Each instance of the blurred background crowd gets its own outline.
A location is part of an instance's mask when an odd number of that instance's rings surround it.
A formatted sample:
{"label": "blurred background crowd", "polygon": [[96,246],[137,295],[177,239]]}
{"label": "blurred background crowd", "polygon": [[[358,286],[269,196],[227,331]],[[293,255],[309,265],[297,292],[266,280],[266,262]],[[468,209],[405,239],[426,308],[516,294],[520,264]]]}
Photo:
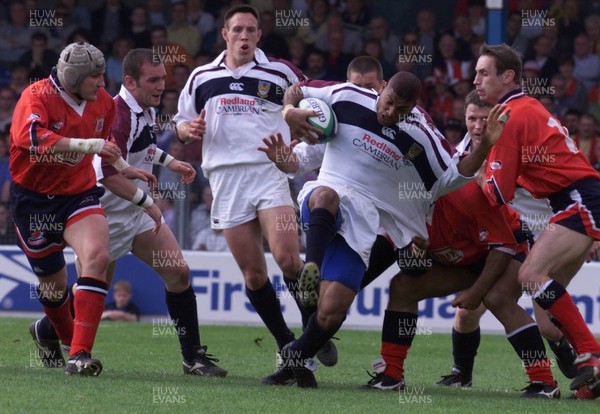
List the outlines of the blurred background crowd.
{"label": "blurred background crowd", "polygon": [[[22,91],[32,83],[48,76],[62,48],[73,41],[86,40],[97,46],[106,54],[106,89],[113,95],[120,91],[122,59],[132,47],[149,47],[166,56],[167,82],[157,117],[157,143],[163,150],[198,167],[198,181],[188,188],[180,184],[177,177],[166,169],[158,170],[160,205],[167,223],[172,227],[184,249],[223,251],[227,246],[221,234],[210,229],[210,206],[212,194],[200,171],[201,149],[199,143],[183,147],[175,137],[172,119],[177,111],[178,97],[192,69],[213,60],[226,46],[220,33],[225,10],[239,4],[249,4],[260,10],[262,35],[259,46],[267,55],[289,60],[312,79],[345,81],[347,65],[357,55],[371,55],[381,62],[386,80],[399,70],[410,71],[421,79],[423,86],[420,104],[428,110],[439,128],[451,143],[457,143],[465,135],[464,98],[473,88],[474,68],[479,48],[486,41],[487,13],[484,0],[201,0],[110,0],[10,1],[0,0],[0,244],[15,244],[15,235],[7,205],[9,196],[8,147],[12,111]],[[600,171],[600,137],[598,133],[600,114],[600,0],[506,0],[505,41],[524,57],[523,91],[539,99],[550,112],[565,125],[592,165]],[[294,195],[314,173],[290,182]]]}

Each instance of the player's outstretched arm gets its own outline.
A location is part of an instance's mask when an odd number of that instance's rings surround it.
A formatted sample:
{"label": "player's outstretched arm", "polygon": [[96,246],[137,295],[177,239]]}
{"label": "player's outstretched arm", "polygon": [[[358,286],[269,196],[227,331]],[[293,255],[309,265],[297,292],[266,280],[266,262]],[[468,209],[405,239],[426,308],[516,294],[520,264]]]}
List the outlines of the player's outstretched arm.
{"label": "player's outstretched arm", "polygon": [[460,292],[452,302],[452,306],[466,309],[475,310],[481,303],[486,295],[495,283],[504,273],[512,259],[512,255],[497,249],[491,249],[486,259],[484,268],[480,275],[476,280],[471,287]]}
{"label": "player's outstretched arm", "polygon": [[293,141],[291,146],[286,145],[280,132],[278,132],[276,136],[272,134],[267,138],[262,139],[266,147],[259,147],[258,150],[264,152],[267,156],[276,166],[280,170],[285,173],[293,173],[297,172],[300,166],[298,156],[293,152],[293,148],[297,141]]}
{"label": "player's outstretched arm", "polygon": [[191,164],[186,162],[177,160],[172,156],[166,152],[156,147],[156,151],[153,160],[153,164],[163,166],[161,167],[166,167],[177,174],[181,175],[181,182],[185,184],[191,184],[196,176],[196,171]]}
{"label": "player's outstretched arm", "polygon": [[121,174],[114,174],[100,180],[103,185],[114,194],[128,201],[145,209],[146,212],[152,219],[156,223],[152,233],[157,234],[160,229],[162,222],[162,214],[158,206],[154,203],[151,195],[138,188],[134,183]]}
{"label": "player's outstretched arm", "polygon": [[505,125],[509,118],[510,108],[506,109],[506,105],[497,104],[491,111],[484,125],[482,137],[480,142],[471,153],[460,161],[457,166],[460,174],[464,176],[471,177],[475,175],[485,160],[490,150],[498,141],[503,131]]}

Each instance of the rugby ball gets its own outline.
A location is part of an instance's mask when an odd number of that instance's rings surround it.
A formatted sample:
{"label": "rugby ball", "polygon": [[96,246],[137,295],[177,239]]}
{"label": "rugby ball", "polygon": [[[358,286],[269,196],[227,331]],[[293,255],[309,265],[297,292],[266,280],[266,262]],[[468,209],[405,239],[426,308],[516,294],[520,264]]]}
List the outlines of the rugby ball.
{"label": "rugby ball", "polygon": [[322,100],[315,98],[305,98],[300,101],[298,105],[299,109],[305,109],[312,110],[318,113],[320,115],[307,118],[307,122],[311,125],[323,131],[321,134],[317,134],[311,131],[308,132],[322,144],[329,142],[337,135],[338,123],[335,114],[330,107]]}

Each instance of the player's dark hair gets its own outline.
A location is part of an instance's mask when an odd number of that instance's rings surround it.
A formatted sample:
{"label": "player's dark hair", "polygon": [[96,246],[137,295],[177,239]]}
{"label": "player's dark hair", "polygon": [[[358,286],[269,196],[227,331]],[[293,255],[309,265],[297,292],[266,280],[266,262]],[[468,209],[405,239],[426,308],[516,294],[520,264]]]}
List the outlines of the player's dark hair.
{"label": "player's dark hair", "polygon": [[254,7],[247,5],[242,5],[231,8],[227,11],[224,16],[224,25],[227,29],[229,25],[229,21],[235,14],[242,13],[247,13],[251,14],[257,19],[257,24],[260,28],[260,20],[258,11]]}
{"label": "player's dark hair", "polygon": [[378,81],[383,81],[383,72],[381,64],[378,60],[373,57],[369,56],[360,56],[353,59],[348,66],[347,71],[347,78],[350,78],[351,73],[358,73],[362,75],[367,73],[376,72]]}
{"label": "player's dark hair", "polygon": [[475,90],[473,90],[466,96],[465,101],[465,107],[464,105],[465,110],[466,110],[468,106],[472,104],[477,106],[478,107],[487,107],[492,108],[493,106],[491,103],[482,101],[479,96]]}
{"label": "player's dark hair", "polygon": [[153,66],[156,66],[160,64],[164,61],[157,53],[153,52],[153,50],[145,48],[137,48],[129,51],[123,60],[122,67],[123,65],[122,73],[123,79],[127,76],[129,76],[137,82],[140,78],[141,74],[141,68],[144,63],[148,63]]}
{"label": "player's dark hair", "polygon": [[416,103],[420,95],[421,83],[419,79],[412,73],[404,71],[400,71],[391,77],[386,88],[390,88],[397,97],[408,102]]}
{"label": "player's dark hair", "polygon": [[488,45],[484,43],[480,49],[480,56],[489,56],[494,58],[497,75],[503,74],[507,70],[514,70],[515,75],[513,80],[515,84],[520,84],[522,73],[522,62],[520,56],[516,51],[506,44],[496,45]]}

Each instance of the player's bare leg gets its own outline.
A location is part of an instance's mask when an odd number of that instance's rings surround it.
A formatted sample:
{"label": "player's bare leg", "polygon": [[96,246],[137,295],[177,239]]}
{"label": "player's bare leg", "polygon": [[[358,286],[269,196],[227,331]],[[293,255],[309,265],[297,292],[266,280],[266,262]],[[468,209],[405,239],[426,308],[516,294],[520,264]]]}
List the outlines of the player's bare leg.
{"label": "player's bare leg", "polygon": [[68,224],[64,232],[64,238],[73,249],[77,255],[81,265],[81,274],[77,281],[77,285],[74,298],[75,321],[69,361],[65,371],[69,374],[78,373],[82,375],[96,376],[101,372],[102,368],[100,361],[91,357],[91,353],[100,319],[104,308],[108,285],[106,281],[106,273],[108,266],[108,229],[106,218],[100,214],[92,214],[72,223]]}
{"label": "player's bare leg", "polygon": [[[145,263],[154,269],[164,281],[166,286],[166,302],[169,313],[176,330],[180,344],[183,360],[183,371],[187,374],[207,376],[226,376],[227,371],[214,364],[217,360],[206,353],[207,347],[201,345],[198,322],[196,295],[190,283],[190,271],[177,241],[168,226],[161,226],[157,235],[152,234],[152,229],[134,237],[132,253]],[[158,256],[162,260],[155,260]]]}
{"label": "player's bare leg", "polygon": [[[600,345],[591,333],[579,311],[565,287],[576,272],[584,262],[594,239],[555,223],[544,231],[533,247],[530,253],[519,272],[519,280],[524,288],[533,296],[534,300],[556,320],[560,329],[579,356],[575,362],[578,368],[578,374],[571,385],[571,389],[578,389],[600,378]],[[553,275],[553,280],[547,275]]]}
{"label": "player's bare leg", "polygon": [[232,228],[224,229],[224,235],[231,251],[244,277],[246,288],[246,294],[257,312],[277,342],[279,350],[294,339],[294,334],[290,331],[285,322],[282,314],[279,300],[268,276],[263,247],[263,237],[258,218]]}

